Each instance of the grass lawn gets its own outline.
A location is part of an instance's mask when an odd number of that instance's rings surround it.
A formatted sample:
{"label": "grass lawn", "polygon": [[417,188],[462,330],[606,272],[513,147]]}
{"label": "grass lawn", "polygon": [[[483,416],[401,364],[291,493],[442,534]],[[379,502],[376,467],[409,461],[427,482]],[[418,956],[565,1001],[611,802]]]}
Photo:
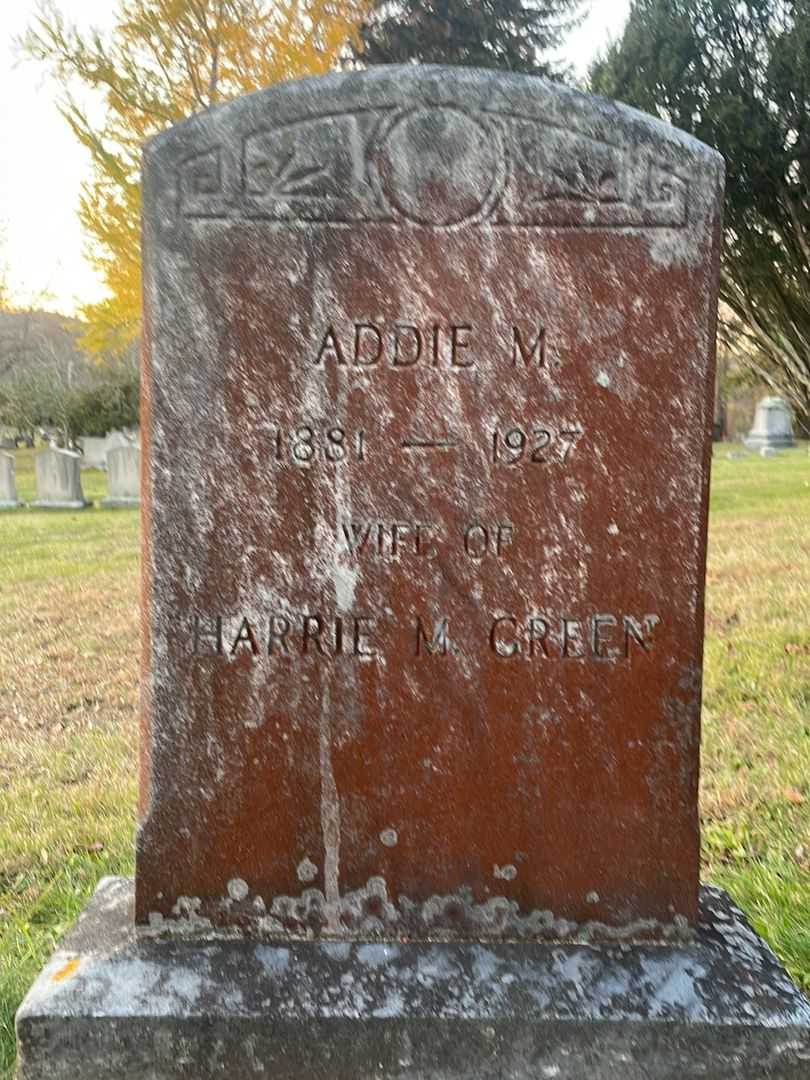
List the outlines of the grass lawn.
{"label": "grass lawn", "polygon": [[[14,1054],[13,1013],[56,939],[77,915],[102,874],[132,872],[138,669],[138,514],[133,511],[105,511],[95,508],[81,512],[15,511],[0,516],[0,1079],[10,1078]],[[746,911],[803,988],[810,992],[810,458],[805,445],[774,459],[729,460],[724,445],[714,459],[709,557],[702,791],[704,877],[725,886]],[[32,452],[17,453],[19,497],[33,498]],[[98,500],[107,492],[103,473],[88,471],[82,474],[86,497]]]}

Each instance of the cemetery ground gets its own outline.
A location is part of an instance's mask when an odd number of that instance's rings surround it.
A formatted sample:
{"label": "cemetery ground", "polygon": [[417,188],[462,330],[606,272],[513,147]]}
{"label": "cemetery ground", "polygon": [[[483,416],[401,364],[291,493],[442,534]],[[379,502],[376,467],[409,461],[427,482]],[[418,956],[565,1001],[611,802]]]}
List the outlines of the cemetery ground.
{"label": "cemetery ground", "polygon": [[[0,1079],[10,1076],[14,1052],[14,1011],[58,938],[77,916],[101,875],[131,873],[137,763],[139,529],[137,511],[94,508],[81,512],[12,511],[0,516]],[[727,888],[805,991],[810,991],[810,502],[810,462],[806,444],[772,459],[728,459],[729,445],[717,447],[713,466],[708,565],[701,803],[704,877]],[[22,450],[16,454],[19,497],[28,503],[33,497],[33,453]],[[90,470],[81,474],[86,497],[98,502],[107,491],[104,474]]]}

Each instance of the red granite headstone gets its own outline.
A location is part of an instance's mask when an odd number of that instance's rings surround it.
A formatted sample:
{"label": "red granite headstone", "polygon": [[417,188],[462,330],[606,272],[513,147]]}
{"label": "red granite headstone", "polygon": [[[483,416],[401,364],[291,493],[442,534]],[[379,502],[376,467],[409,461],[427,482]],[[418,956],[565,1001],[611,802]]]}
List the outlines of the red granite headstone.
{"label": "red granite headstone", "polygon": [[714,151],[647,117],[534,78],[410,66],[273,87],[196,117],[150,142],[145,160],[145,604],[143,817],[138,842],[137,918],[244,925],[264,932],[397,937],[536,937],[577,932],[651,934],[695,918],[698,878],[697,788],[706,515],[722,165]]}

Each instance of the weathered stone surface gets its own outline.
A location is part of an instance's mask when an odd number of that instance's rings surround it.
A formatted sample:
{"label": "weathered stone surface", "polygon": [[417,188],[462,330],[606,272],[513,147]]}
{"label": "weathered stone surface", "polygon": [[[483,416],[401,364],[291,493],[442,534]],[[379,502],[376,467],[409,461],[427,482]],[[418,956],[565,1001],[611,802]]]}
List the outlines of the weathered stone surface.
{"label": "weathered stone surface", "polygon": [[137,914],[295,935],[528,938],[567,933],[650,935],[695,922],[698,884],[697,786],[705,541],[721,162],[706,146],[641,114],[533,78],[409,66],[306,81],[265,90],[201,115],[153,139],[145,154],[145,661],[143,814],[138,843]]}
{"label": "weathered stone surface", "polygon": [[795,445],[792,428],[792,418],[790,409],[786,401],[778,396],[768,396],[761,399],[756,407],[753,425],[744,442],[749,449],[777,449]]}
{"label": "weathered stone surface", "polygon": [[696,940],[687,945],[627,945],[423,943],[369,944],[297,942],[270,944],[247,939],[198,940],[137,938],[133,930],[131,884],[122,879],[105,879],[76,928],[42,972],[17,1015],[20,1080],[186,1080],[328,1077],[332,1080],[422,1080],[541,1080],[616,1080],[805,1080],[810,1069],[810,1007],[742,916],[719,889],[703,888]]}
{"label": "weathered stone surface", "polygon": [[12,455],[0,452],[0,510],[15,509],[21,505],[17,496],[15,477],[15,460]]}
{"label": "weathered stone surface", "polygon": [[106,450],[107,436],[80,436],[79,441],[82,451],[82,457],[81,464],[82,468],[96,468],[104,470],[107,466],[106,459]]}
{"label": "weathered stone surface", "polygon": [[132,445],[132,441],[125,432],[118,430],[113,430],[107,433],[104,443],[105,457],[112,451],[118,449],[128,447]]}
{"label": "weathered stone surface", "polygon": [[83,509],[92,504],[84,498],[80,475],[80,456],[75,453],[51,447],[35,455],[36,499],[30,506],[41,509]]}
{"label": "weathered stone surface", "polygon": [[140,451],[136,445],[127,445],[110,450],[106,455],[107,469],[108,495],[102,501],[103,508],[128,508],[140,506]]}

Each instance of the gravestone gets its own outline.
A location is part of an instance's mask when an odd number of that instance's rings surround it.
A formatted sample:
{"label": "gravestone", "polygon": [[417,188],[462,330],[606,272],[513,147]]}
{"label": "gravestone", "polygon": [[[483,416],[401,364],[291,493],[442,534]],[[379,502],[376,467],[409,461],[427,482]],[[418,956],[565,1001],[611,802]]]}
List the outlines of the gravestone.
{"label": "gravestone", "polygon": [[17,498],[15,479],[15,460],[12,455],[0,452],[0,510],[15,509],[22,505]]}
{"label": "gravestone", "polygon": [[644,120],[534,83],[423,74],[400,82],[380,77],[335,83],[341,110],[325,110],[325,83],[272,99],[248,99],[215,119],[193,122],[152,145],[146,168],[147,319],[160,312],[147,354],[147,612],[150,636],[145,811],[138,840],[137,919],[178,919],[190,897],[197,921],[336,935],[536,937],[552,926],[645,927],[650,934],[695,924],[698,898],[697,755],[716,247],[721,167],[717,155]]}
{"label": "gravestone", "polygon": [[45,509],[84,509],[92,504],[85,499],[81,485],[80,470],[80,458],[78,454],[53,447],[49,447],[35,455],[36,499],[31,504],[32,508]]}
{"label": "gravestone", "polygon": [[81,468],[89,468],[106,469],[107,465],[106,458],[106,450],[107,436],[80,436],[79,441],[82,451]]}
{"label": "gravestone", "polygon": [[699,887],[697,793],[705,547],[722,164],[711,149],[645,115],[537,79],[446,68],[393,67],[278,86],[193,118],[150,142],[144,167],[145,397],[143,770],[135,890],[124,879],[106,880],[76,930],[46,968],[17,1017],[23,1078],[145,1076],[563,1077],[738,1075],[751,1078],[766,1058],[773,1076],[798,1079],[809,1044],[810,1008],[722,893]]}
{"label": "gravestone", "polygon": [[119,508],[136,507],[140,505],[140,450],[133,445],[112,449],[107,455],[107,471],[108,495],[101,502],[103,508]]}
{"label": "gravestone", "polygon": [[105,458],[113,450],[131,446],[132,442],[123,431],[117,430],[113,430],[107,433],[104,442],[104,450]]}
{"label": "gravestone", "polygon": [[753,426],[743,442],[752,450],[777,449],[794,446],[795,442],[792,430],[792,419],[790,409],[782,397],[768,396],[759,401],[756,408]]}

